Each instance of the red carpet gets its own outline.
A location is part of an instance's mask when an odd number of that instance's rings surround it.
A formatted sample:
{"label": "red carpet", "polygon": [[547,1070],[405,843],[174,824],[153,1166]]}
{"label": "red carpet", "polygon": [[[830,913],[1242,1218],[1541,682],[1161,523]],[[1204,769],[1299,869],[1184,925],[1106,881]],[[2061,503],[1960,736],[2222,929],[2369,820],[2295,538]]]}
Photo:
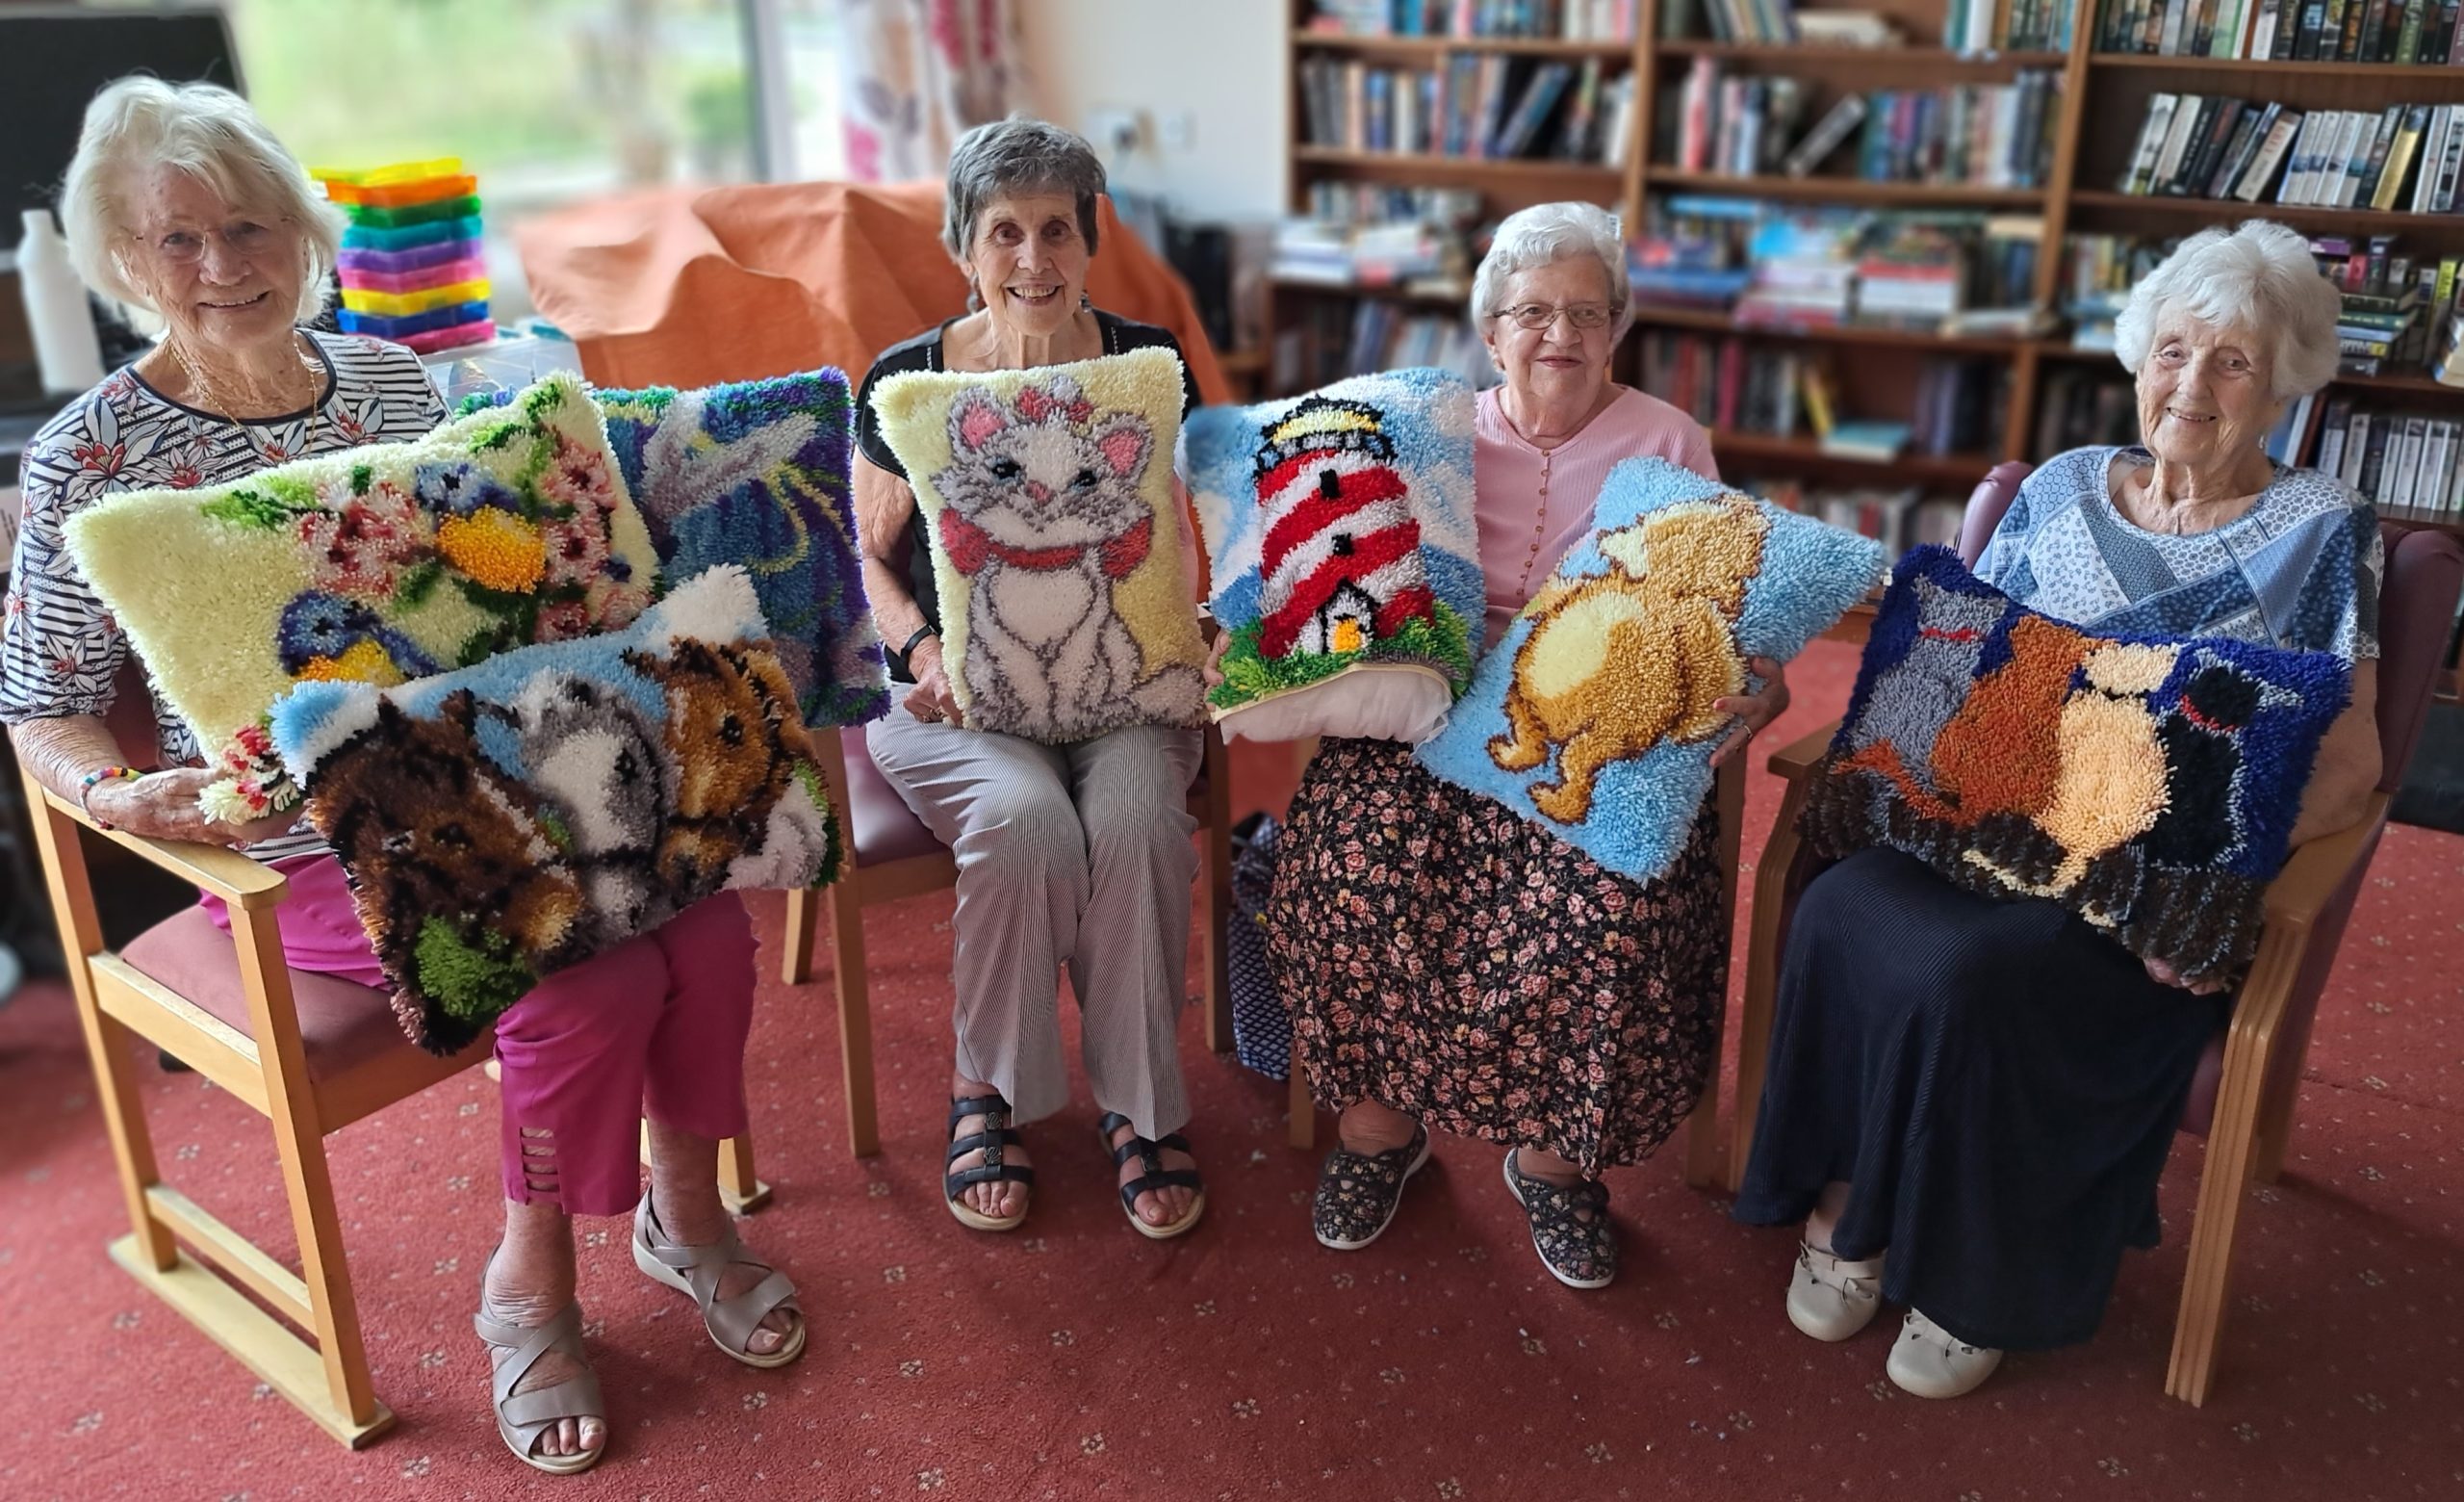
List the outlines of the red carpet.
{"label": "red carpet", "polygon": [[[567,1481],[519,1467],[484,1417],[485,1363],[467,1318],[496,1223],[494,1088],[475,1071],[329,1141],[379,1389],[402,1422],[365,1453],[345,1453],[104,1258],[104,1242],[126,1229],[65,993],[42,987],[0,1012],[0,1495],[15,1497],[559,1497],[1382,1498],[2403,1498],[2464,1493],[2464,840],[2400,827],[2388,833],[2323,1019],[2286,1178],[2248,1208],[2219,1389],[2203,1411],[2161,1393],[2199,1148],[2184,1140],[2165,1188],[2169,1244],[2128,1261],[2102,1336],[2085,1348],[2012,1360],[1983,1393],[1940,1406],[1902,1396],[1882,1379],[1891,1325],[1835,1348],[1794,1334],[1780,1307],[1792,1240],[1727,1221],[1722,1202],[1683,1188],[1674,1153],[1610,1178],[1628,1251],[1623,1281],[1602,1295],[1565,1291],[1541,1272],[1487,1148],[1448,1141],[1384,1240],[1360,1255],[1322,1252],[1307,1232],[1315,1160],[1282,1146],[1282,1087],[1191,1050],[1195,1139],[1212,1184],[1209,1223],[1186,1241],[1149,1245],[1122,1224],[1087,1103],[1029,1131],[1043,1179],[1029,1227],[1006,1238],[963,1231],[937,1204],[947,1043],[947,896],[876,913],[870,926],[886,1144],[870,1164],[845,1155],[829,985],[764,995],[751,1078],[761,1166],[779,1199],[746,1230],[802,1281],[813,1349],[785,1373],[754,1373],[711,1351],[684,1303],[631,1267],[620,1222],[586,1223],[582,1292],[617,1436],[606,1464]],[[243,1230],[285,1241],[271,1143],[248,1110],[187,1077],[146,1074],[166,1174]],[[1825,644],[1799,665],[1789,733],[1839,709],[1854,658]],[[1244,756],[1245,803],[1288,793],[1283,757]],[[1773,791],[1758,776],[1747,850],[1758,847]]]}

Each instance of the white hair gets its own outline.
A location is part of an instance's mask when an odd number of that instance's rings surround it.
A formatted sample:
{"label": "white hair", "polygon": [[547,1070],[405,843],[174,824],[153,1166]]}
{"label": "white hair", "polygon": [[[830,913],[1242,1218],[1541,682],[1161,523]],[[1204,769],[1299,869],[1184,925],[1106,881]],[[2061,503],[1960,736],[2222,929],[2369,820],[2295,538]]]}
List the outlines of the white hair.
{"label": "white hair", "polygon": [[2333,284],[2318,269],[2305,238],[2286,226],[2254,219],[2230,231],[2213,227],[2192,236],[2134,287],[2115,325],[2116,351],[2122,365],[2136,375],[2149,353],[2160,321],[2174,308],[2215,327],[2238,326],[2272,338],[2269,370],[2272,398],[2282,402],[2318,391],[2336,375],[2340,359],[2338,332],[2342,301]]}
{"label": "white hair", "polygon": [[328,297],[328,276],[339,254],[342,216],[319,194],[303,168],[237,93],[212,84],[170,84],[147,75],[129,75],[103,88],[89,106],[74,157],[64,178],[60,208],[68,252],[81,278],[97,294],[160,314],[127,270],[122,245],[132,228],[125,193],[133,172],[164,165],[187,172],[218,194],[233,209],[298,225],[308,251],[296,321],[311,322],[322,312]]}
{"label": "white hair", "polygon": [[1588,202],[1565,201],[1534,205],[1507,216],[1497,227],[1490,249],[1475,272],[1469,307],[1475,326],[1504,310],[1498,304],[1506,282],[1522,272],[1573,256],[1587,254],[1597,257],[1605,274],[1615,313],[1615,337],[1621,340],[1631,324],[1630,286],[1619,218]]}

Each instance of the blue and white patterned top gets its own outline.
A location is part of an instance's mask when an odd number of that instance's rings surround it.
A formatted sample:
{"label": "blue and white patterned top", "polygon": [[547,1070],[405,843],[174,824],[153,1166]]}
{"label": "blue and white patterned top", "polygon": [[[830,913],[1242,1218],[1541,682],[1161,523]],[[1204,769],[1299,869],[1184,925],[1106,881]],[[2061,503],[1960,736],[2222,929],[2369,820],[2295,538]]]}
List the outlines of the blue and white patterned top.
{"label": "blue and white patterned top", "polygon": [[[126,367],[113,374],[40,429],[24,453],[21,473],[23,510],[0,627],[0,722],[106,713],[116,698],[115,680],[128,655],[128,640],[73,561],[62,536],[65,519],[106,494],[220,484],[288,460],[370,444],[421,438],[445,419],[444,405],[413,350],[371,338],[310,332],[307,336],[328,371],[324,395],[315,408],[244,425],[170,401]],[[167,765],[198,762],[201,755],[186,724],[155,696],[158,743]],[[248,853],[267,862],[323,848],[312,832],[252,845]]]}
{"label": "blue and white patterned top", "polygon": [[2273,479],[2244,515],[2218,529],[2186,536],[2149,532],[2125,520],[2114,504],[2107,479],[2117,458],[2141,465],[2154,462],[2143,448],[2092,447],[2058,454],[2028,477],[1973,571],[2025,607],[2088,630],[2126,635],[2210,635],[2338,655],[2349,660],[2377,658],[2378,595],[2384,554],[2374,508],[2341,481],[2313,470],[2277,465]]}

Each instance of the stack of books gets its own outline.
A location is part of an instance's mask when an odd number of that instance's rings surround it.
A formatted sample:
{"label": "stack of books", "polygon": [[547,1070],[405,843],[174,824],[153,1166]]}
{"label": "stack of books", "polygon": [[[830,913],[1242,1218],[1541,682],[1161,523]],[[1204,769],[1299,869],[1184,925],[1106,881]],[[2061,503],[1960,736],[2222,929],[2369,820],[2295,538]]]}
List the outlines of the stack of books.
{"label": "stack of books", "polygon": [[1965,245],[1959,236],[1938,225],[1911,219],[1885,221],[1867,236],[1856,268],[1856,319],[1861,324],[1926,330],[1942,328],[1962,312],[1967,280]]}
{"label": "stack of books", "polygon": [[2459,177],[2464,177],[2464,105],[2393,104],[2378,112],[2317,110],[2227,97],[2162,92],[2152,95],[2120,191],[2126,194],[2240,199],[2245,202],[2446,214],[2458,208]]}
{"label": "stack of books", "polygon": [[1812,212],[1790,216],[1776,216],[1762,222],[1753,239],[1748,258],[1753,279],[1733,309],[1739,324],[1788,327],[1832,327],[1850,320],[1855,303],[1858,266],[1867,228],[1865,218],[1855,214]]}
{"label": "stack of books", "polygon": [[1431,283],[1468,290],[1460,242],[1416,220],[1361,225],[1315,219],[1289,220],[1276,228],[1270,274],[1276,280],[1336,286],[1425,288]]}
{"label": "stack of books", "polygon": [[1869,181],[1959,184],[1997,189],[2041,188],[2050,170],[2053,127],[2059,116],[2059,74],[2047,69],[2021,69],[2013,85],[1960,85],[1932,90],[1878,91],[1869,95],[1856,175]]}
{"label": "stack of books", "polygon": [[1448,53],[1434,68],[1378,67],[1357,59],[1309,57],[1297,70],[1309,143],[1363,152],[1432,155],[1475,159],[1542,159],[1620,165],[1630,130],[1634,92],[1630,71],[1609,76],[1602,59],[1549,63],[1497,53]]}
{"label": "stack of books", "polygon": [[1733,305],[1752,282],[1751,248],[1755,229],[1764,215],[1761,206],[1749,200],[1678,194],[1653,199],[1645,231],[1630,242],[1628,261],[1631,292],[1636,303],[1726,309]]}
{"label": "stack of books", "polygon": [[1534,39],[1592,42],[1630,42],[1635,35],[1642,0],[1318,0],[1306,29],[1328,35]]}
{"label": "stack of books", "polygon": [[2251,60],[2436,65],[2464,59],[2457,38],[2464,21],[2457,0],[2100,0],[2097,51]]}

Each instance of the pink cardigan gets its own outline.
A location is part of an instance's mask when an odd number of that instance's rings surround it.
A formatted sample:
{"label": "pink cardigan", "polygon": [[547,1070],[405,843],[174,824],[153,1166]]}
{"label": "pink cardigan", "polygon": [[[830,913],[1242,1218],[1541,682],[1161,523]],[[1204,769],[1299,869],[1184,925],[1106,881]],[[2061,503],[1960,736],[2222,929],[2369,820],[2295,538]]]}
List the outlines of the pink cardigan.
{"label": "pink cardigan", "polygon": [[1707,433],[1682,411],[1639,390],[1621,387],[1612,402],[1571,438],[1545,452],[1519,435],[1501,410],[1499,389],[1484,391],[1477,400],[1476,425],[1476,513],[1487,601],[1485,647],[1494,645],[1514,616],[1544,583],[1567,551],[1590,531],[1592,514],[1603,483],[1616,464],[1631,457],[1661,457],[1714,480],[1719,477]]}

